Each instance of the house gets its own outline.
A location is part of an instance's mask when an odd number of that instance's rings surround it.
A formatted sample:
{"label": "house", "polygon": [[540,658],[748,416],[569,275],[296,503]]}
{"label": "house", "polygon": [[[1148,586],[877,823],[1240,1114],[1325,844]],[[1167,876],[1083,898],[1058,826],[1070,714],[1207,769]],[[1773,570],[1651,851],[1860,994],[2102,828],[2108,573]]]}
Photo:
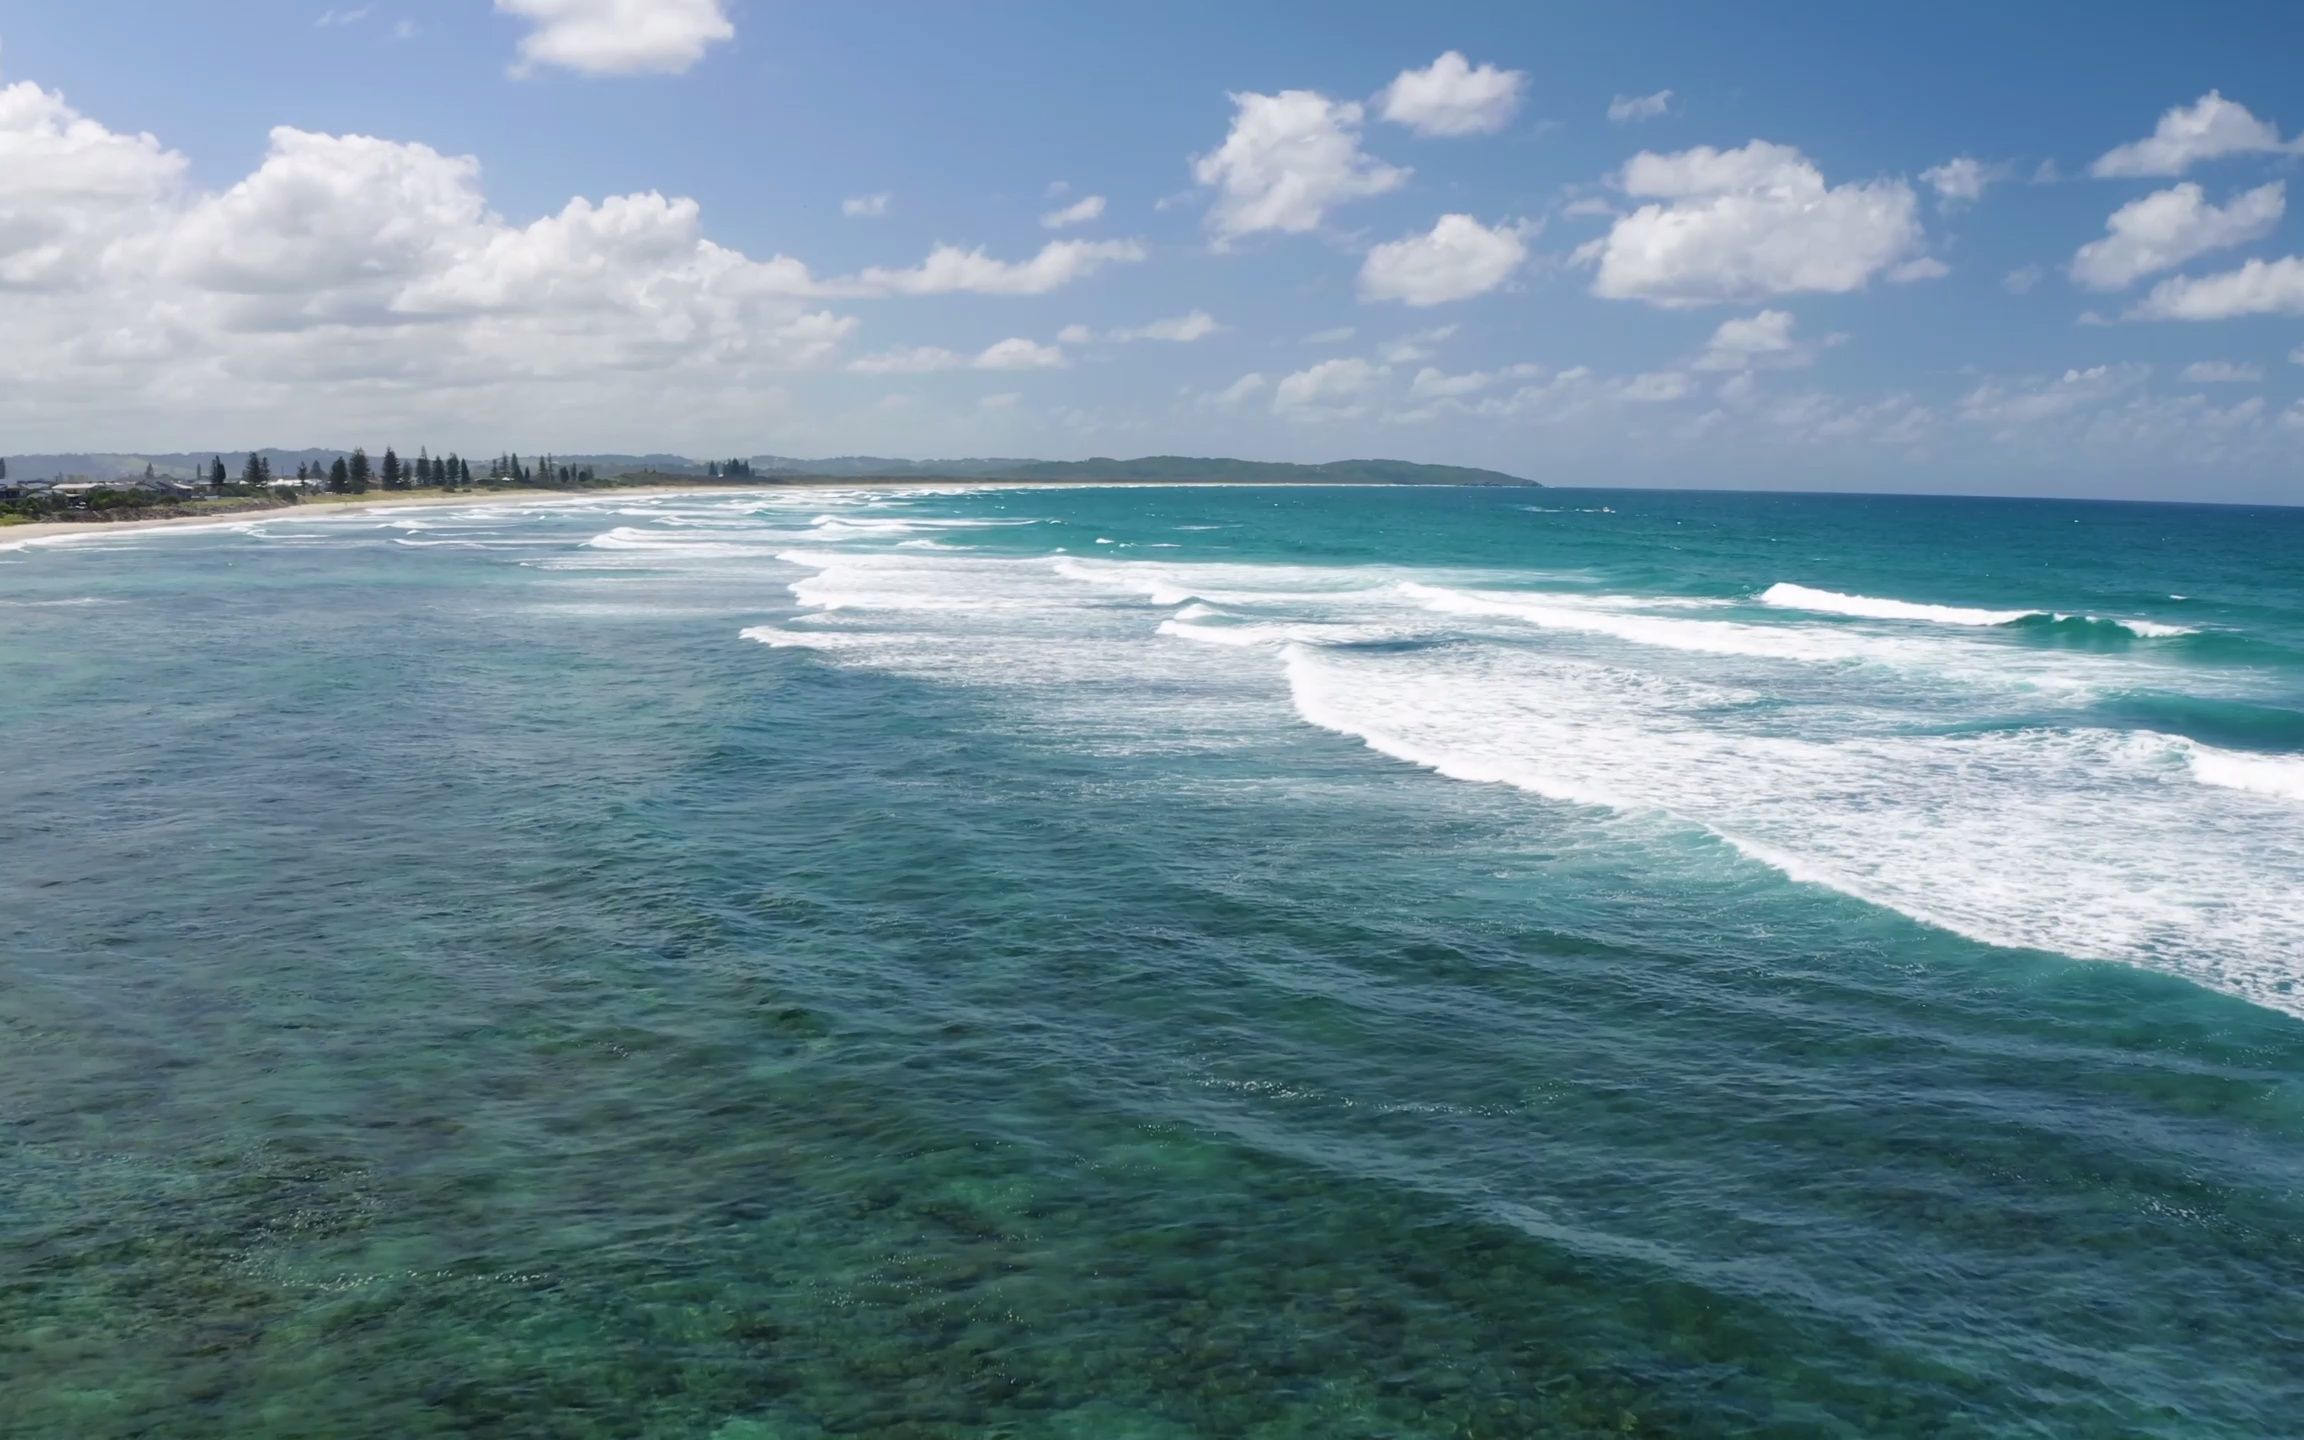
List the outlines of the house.
{"label": "house", "polygon": [[143,492],[155,503],[188,498],[204,493],[200,488],[181,481],[159,477],[141,476],[108,480],[89,480],[78,476],[47,485],[45,493],[69,503],[84,504],[89,496],[98,491]]}

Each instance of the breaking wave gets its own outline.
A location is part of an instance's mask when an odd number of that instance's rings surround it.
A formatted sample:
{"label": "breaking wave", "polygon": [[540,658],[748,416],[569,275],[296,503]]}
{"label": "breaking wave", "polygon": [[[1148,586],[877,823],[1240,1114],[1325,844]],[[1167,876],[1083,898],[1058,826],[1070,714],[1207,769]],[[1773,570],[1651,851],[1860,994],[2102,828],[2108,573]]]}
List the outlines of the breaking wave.
{"label": "breaking wave", "polygon": [[2114,620],[2091,616],[2036,610],[1997,610],[1906,601],[1817,589],[1789,582],[1776,582],[1760,593],[1757,601],[1766,606],[1859,618],[1972,627],[2017,627],[2075,638],[2157,639],[2193,634],[2193,628],[2140,620]]}

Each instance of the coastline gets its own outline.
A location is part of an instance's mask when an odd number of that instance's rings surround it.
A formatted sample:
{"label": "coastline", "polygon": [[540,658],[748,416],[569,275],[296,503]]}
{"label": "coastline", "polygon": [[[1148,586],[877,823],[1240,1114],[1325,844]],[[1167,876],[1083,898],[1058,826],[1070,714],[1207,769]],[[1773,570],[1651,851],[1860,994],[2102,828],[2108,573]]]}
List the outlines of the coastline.
{"label": "coastline", "polygon": [[[170,516],[120,521],[46,521],[0,528],[0,550],[160,529],[212,529],[288,521],[305,523],[342,516],[356,516],[411,507],[456,507],[508,502],[579,501],[619,495],[715,494],[749,494],[771,489],[844,488],[829,481],[810,480],[779,486],[729,486],[645,485],[601,487],[583,491],[530,488],[452,493],[394,493],[344,502],[320,501],[205,514]],[[890,488],[906,487],[910,482],[872,482]]]}
{"label": "coastline", "polygon": [[339,516],[355,516],[408,507],[454,507],[512,502],[558,501],[571,503],[628,495],[744,495],[810,490],[952,490],[1219,487],[1236,488],[1400,488],[1397,482],[1346,482],[1311,480],[976,480],[969,477],[909,477],[863,478],[814,476],[749,485],[705,484],[663,484],[604,486],[579,491],[531,488],[452,493],[393,493],[347,502],[315,501],[247,510],[118,521],[46,521],[0,528],[0,551],[160,529],[216,529],[288,521],[303,523]]}

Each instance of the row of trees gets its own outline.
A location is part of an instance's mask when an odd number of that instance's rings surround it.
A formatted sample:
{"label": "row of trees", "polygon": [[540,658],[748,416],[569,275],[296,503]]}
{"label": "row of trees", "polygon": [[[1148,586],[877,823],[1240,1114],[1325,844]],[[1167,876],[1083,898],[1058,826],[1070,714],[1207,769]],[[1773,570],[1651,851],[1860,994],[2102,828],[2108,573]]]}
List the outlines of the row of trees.
{"label": "row of trees", "polygon": [[[416,458],[404,460],[388,446],[380,461],[373,461],[363,447],[324,465],[319,462],[298,465],[294,478],[299,485],[320,486],[335,494],[366,494],[372,487],[391,492],[433,487],[448,490],[475,488],[475,475],[470,462],[454,454],[434,459],[425,446]],[[591,466],[556,465],[549,458],[530,464],[509,453],[488,462],[485,483],[494,486],[525,484],[590,485],[598,480]],[[241,471],[238,489],[270,487],[275,481],[269,458],[251,451]],[[221,456],[214,458],[208,472],[209,489],[217,495],[232,493],[236,488]]]}
{"label": "row of trees", "polygon": [[574,467],[566,464],[557,464],[548,455],[531,465],[525,465],[517,454],[507,454],[491,462],[489,474],[492,481],[520,484],[563,485],[588,485],[596,483],[596,474],[591,466]]}
{"label": "row of trees", "polygon": [[708,475],[713,478],[752,478],[754,471],[751,462],[743,459],[732,459],[725,461],[716,461],[708,463]]}
{"label": "row of trees", "polygon": [[299,466],[299,479],[321,483],[332,493],[365,494],[374,485],[388,492],[424,488],[454,489],[471,487],[474,479],[468,462],[453,454],[434,460],[426,446],[414,460],[404,461],[390,446],[385,450],[381,462],[373,465],[364,447],[356,447],[348,457],[338,457],[324,471],[316,464],[308,468]]}

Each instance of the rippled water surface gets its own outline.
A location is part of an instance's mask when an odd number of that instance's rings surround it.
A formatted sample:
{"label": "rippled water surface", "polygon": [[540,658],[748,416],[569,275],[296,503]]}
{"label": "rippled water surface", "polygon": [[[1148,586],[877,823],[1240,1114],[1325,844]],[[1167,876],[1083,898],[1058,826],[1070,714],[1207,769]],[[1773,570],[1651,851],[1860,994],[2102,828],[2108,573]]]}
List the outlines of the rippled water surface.
{"label": "rippled water surface", "polygon": [[641,495],[282,519],[0,549],[0,1434],[50,1437],[803,1437],[2262,1436],[2295,1433],[2304,1388],[2304,512],[2010,502],[1526,491],[1143,489]]}

